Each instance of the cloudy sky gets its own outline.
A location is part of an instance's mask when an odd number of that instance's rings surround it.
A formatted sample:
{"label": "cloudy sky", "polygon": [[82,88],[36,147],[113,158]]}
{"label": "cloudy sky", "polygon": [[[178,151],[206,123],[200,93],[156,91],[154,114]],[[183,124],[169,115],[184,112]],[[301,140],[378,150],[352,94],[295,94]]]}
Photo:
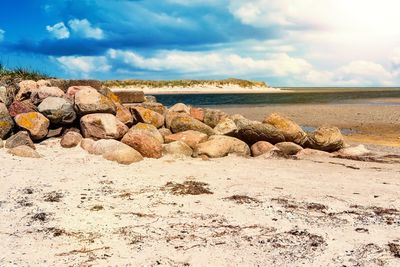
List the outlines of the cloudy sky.
{"label": "cloudy sky", "polygon": [[21,66],[42,70],[54,76],[71,78],[122,79],[129,78],[152,79],[215,79],[232,77],[262,80],[277,86],[395,86],[400,84],[400,0],[191,0],[2,0],[0,15],[0,61],[10,67]]}

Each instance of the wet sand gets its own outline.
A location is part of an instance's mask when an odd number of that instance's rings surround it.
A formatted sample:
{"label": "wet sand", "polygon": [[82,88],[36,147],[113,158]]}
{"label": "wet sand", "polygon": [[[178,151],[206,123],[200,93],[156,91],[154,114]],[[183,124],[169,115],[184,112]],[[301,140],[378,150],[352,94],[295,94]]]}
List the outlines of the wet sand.
{"label": "wet sand", "polygon": [[[378,105],[350,103],[348,104],[309,104],[254,106],[224,106],[216,107],[230,114],[238,113],[255,120],[262,120],[269,114],[273,112],[278,112],[292,119],[296,122],[303,126],[316,127],[323,125],[331,125],[345,129],[346,138],[349,142],[375,144],[390,146],[400,146],[400,106],[390,105]],[[399,99],[386,99],[381,101],[395,102]]]}

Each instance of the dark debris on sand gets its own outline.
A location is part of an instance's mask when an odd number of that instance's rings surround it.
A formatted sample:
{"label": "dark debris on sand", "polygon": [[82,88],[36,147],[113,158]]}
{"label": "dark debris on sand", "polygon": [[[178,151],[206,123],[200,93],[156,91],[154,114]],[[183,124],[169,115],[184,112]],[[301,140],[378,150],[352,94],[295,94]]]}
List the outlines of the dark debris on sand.
{"label": "dark debris on sand", "polygon": [[175,195],[193,195],[210,194],[214,194],[208,189],[207,185],[209,184],[195,181],[185,181],[185,182],[181,184],[177,183],[169,182],[163,187],[164,190],[168,190],[170,192]]}

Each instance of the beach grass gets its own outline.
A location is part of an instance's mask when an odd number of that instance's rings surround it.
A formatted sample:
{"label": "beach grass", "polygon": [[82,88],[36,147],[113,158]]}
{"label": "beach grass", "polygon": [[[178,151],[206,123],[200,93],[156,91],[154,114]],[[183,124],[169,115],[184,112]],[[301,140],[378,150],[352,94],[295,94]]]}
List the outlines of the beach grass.
{"label": "beach grass", "polygon": [[23,67],[8,68],[3,64],[0,61],[0,80],[10,80],[17,79],[30,80],[34,80],[36,81],[42,79],[46,79],[50,78],[50,76],[40,71],[31,68]]}

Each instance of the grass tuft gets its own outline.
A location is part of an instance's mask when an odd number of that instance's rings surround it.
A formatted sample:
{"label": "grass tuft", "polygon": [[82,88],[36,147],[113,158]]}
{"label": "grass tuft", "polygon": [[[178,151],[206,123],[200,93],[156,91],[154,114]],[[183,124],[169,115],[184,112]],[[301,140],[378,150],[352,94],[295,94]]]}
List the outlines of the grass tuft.
{"label": "grass tuft", "polygon": [[41,72],[30,68],[18,67],[11,69],[6,67],[4,64],[0,63],[0,80],[10,80],[17,79],[30,80],[34,80],[36,81],[42,79],[47,79],[51,77],[46,74]]}

